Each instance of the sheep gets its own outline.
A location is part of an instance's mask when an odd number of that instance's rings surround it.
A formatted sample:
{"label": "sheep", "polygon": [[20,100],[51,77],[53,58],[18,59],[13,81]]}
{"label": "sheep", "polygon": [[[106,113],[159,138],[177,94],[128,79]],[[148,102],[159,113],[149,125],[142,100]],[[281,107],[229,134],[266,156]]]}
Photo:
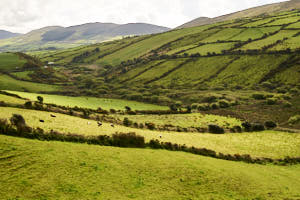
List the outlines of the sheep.
{"label": "sheep", "polygon": [[50,116],[54,118],[57,117],[55,115],[51,114]]}
{"label": "sheep", "polygon": [[87,122],[87,125],[91,125],[91,122]]}

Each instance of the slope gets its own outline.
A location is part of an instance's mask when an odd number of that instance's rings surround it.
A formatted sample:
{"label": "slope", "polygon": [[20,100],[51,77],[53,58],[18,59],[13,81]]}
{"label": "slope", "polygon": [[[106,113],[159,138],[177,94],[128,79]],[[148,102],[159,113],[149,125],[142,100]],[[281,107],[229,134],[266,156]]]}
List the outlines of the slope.
{"label": "slope", "polygon": [[234,13],[214,18],[209,18],[201,17],[193,20],[182,25],[176,28],[185,28],[198,26],[220,22],[228,20],[233,20],[248,17],[252,17],[262,15],[267,15],[285,11],[289,11],[295,9],[299,9],[300,7],[300,1],[298,0],[290,0],[290,1],[278,3],[271,4],[252,8]]}
{"label": "slope", "polygon": [[1,185],[0,190],[1,197],[5,199],[124,199],[179,199],[254,199],[291,199],[299,197],[300,173],[299,166],[287,166],[283,167],[268,165],[264,166],[225,161],[182,153],[159,150],[125,149],[56,142],[43,142],[16,138],[4,136],[0,136],[0,151],[1,155],[0,164]]}

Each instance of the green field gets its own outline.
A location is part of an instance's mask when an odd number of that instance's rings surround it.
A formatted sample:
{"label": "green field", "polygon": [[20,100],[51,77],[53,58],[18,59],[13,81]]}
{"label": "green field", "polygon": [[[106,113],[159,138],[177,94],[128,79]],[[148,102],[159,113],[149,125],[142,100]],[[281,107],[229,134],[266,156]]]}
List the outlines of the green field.
{"label": "green field", "polygon": [[233,45],[236,43],[216,43],[212,44],[208,44],[189,50],[182,53],[182,54],[186,53],[191,54],[200,53],[202,55],[207,55],[209,53],[213,53],[213,52],[218,54],[222,52],[222,50],[228,50],[235,46]]}
{"label": "green field", "polygon": [[135,122],[142,123],[151,122],[157,125],[168,125],[179,126],[184,128],[195,127],[208,127],[209,124],[216,124],[222,127],[231,128],[235,126],[241,126],[241,121],[237,119],[233,118],[213,115],[206,115],[198,113],[194,113],[190,114],[186,114],[166,115],[119,115],[118,118],[122,120],[126,117]]}
{"label": "green field", "polygon": [[49,92],[61,90],[59,86],[45,84],[30,82],[25,81],[21,81],[14,79],[7,75],[1,75],[0,73],[0,90],[13,90],[20,91],[39,92]]}
{"label": "green field", "polygon": [[[165,142],[169,142],[202,148],[206,148],[214,150],[217,152],[232,154],[249,154],[254,157],[261,157],[282,158],[288,156],[295,157],[300,155],[300,149],[298,148],[300,144],[300,134],[271,131],[236,134],[232,134],[216,135],[212,134],[190,133],[168,132],[150,131],[150,130],[130,128],[118,125],[113,128],[107,123],[103,123],[103,126],[99,128],[96,122],[89,120],[79,118],[61,114],[55,114],[57,118],[51,118],[50,113],[39,111],[0,107],[0,118],[10,118],[14,114],[21,114],[25,119],[28,125],[32,127],[39,127],[48,131],[55,130],[64,133],[73,133],[87,135],[111,135],[117,132],[135,132],[139,135],[144,136],[147,141],[154,139],[158,139]],[[41,119],[45,120],[45,123],[39,123],[40,118]],[[221,117],[215,117],[215,119],[221,119]],[[88,126],[88,122],[92,122],[92,124]],[[230,123],[233,119],[228,119]]]}
{"label": "green field", "polygon": [[28,76],[34,72],[32,71],[23,71],[25,72],[20,72],[10,73],[13,75],[17,77],[18,78],[26,80],[30,80],[32,79]]}
{"label": "green field", "polygon": [[9,71],[16,70],[16,68],[20,68],[21,69],[26,62],[26,60],[24,59],[22,59],[17,55],[13,53],[0,53],[0,71]]}
{"label": "green field", "polygon": [[37,96],[42,96],[44,99],[44,103],[54,104],[64,106],[75,107],[75,106],[84,108],[97,109],[100,107],[107,110],[112,109],[121,110],[125,110],[125,106],[129,106],[132,110],[168,110],[169,108],[165,106],[160,106],[156,105],[137,102],[117,99],[96,98],[94,97],[72,97],[56,95],[39,94],[23,92],[10,91],[6,91],[21,96],[21,97],[29,99],[33,101],[36,101]]}
{"label": "green field", "polygon": [[300,197],[300,165],[292,166],[257,165],[219,160],[180,152],[172,152],[161,150],[133,149],[126,149],[57,142],[42,142],[4,136],[0,136],[0,172],[1,180],[0,195],[2,199],[119,199],[201,199],[205,200],[218,199],[228,200],[235,199],[268,199],[272,200],[289,199],[296,199]]}

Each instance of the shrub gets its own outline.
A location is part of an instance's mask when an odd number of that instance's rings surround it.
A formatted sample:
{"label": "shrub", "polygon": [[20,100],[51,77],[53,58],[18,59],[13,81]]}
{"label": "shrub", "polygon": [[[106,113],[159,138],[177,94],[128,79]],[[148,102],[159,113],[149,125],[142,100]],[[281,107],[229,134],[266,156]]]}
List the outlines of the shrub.
{"label": "shrub", "polygon": [[277,99],[275,98],[268,98],[266,101],[267,104],[270,105],[275,105],[277,103]]}
{"label": "shrub", "polygon": [[230,107],[230,103],[228,101],[224,100],[220,100],[219,103],[220,107],[222,108],[226,108]]}
{"label": "shrub", "polygon": [[116,110],[114,109],[110,109],[110,113],[115,114],[116,112]]}
{"label": "shrub", "polygon": [[220,107],[218,103],[212,103],[214,104],[210,104],[211,109],[219,109],[219,107]]}
{"label": "shrub", "polygon": [[123,125],[128,127],[132,125],[132,121],[130,120],[126,117],[125,117],[123,121]]}
{"label": "shrub", "polygon": [[145,146],[145,140],[143,136],[136,135],[135,133],[127,133],[129,134],[121,133],[117,133],[115,134],[112,135],[113,142],[112,140],[113,146],[124,147],[133,147],[144,148]]}
{"label": "shrub", "polygon": [[240,126],[234,126],[233,128],[236,132],[241,133],[242,131],[242,127]]}
{"label": "shrub", "polygon": [[265,129],[264,125],[259,123],[254,123],[252,126],[252,130],[255,131],[264,131]]}
{"label": "shrub", "polygon": [[200,111],[206,111],[210,110],[209,104],[199,104],[198,109]]}
{"label": "shrub", "polygon": [[153,123],[145,123],[145,125],[148,129],[153,130],[156,128],[155,124]]}
{"label": "shrub", "polygon": [[217,97],[212,95],[207,97],[206,97],[201,101],[204,103],[213,103],[217,101]]}
{"label": "shrub", "polygon": [[297,123],[300,122],[300,115],[296,115],[291,117],[290,118],[288,121],[288,123],[292,125]]}
{"label": "shrub", "polygon": [[17,114],[13,114],[13,115],[10,119],[11,124],[16,126],[17,127],[22,127],[26,126],[26,124],[25,120],[22,115]]}
{"label": "shrub", "polygon": [[218,126],[219,125],[214,125],[212,124],[208,126],[208,131],[211,133],[220,134],[224,134],[225,132],[223,128]]}
{"label": "shrub", "polygon": [[32,108],[32,102],[30,101],[26,101],[28,102],[25,102],[24,106],[26,107],[24,108]]}
{"label": "shrub", "polygon": [[257,100],[262,100],[266,99],[266,96],[264,94],[258,93],[256,93],[252,95],[253,98]]}
{"label": "shrub", "polygon": [[291,108],[292,106],[292,104],[288,101],[284,101],[283,104],[283,106],[287,108]]}
{"label": "shrub", "polygon": [[272,129],[277,127],[277,124],[275,122],[271,121],[266,121],[265,123],[265,127],[268,129]]}
{"label": "shrub", "polygon": [[38,102],[42,104],[44,99],[42,98],[44,97],[38,96],[37,97]]}
{"label": "shrub", "polygon": [[245,131],[250,132],[252,130],[252,126],[251,123],[247,122],[243,122],[242,125],[244,127]]}

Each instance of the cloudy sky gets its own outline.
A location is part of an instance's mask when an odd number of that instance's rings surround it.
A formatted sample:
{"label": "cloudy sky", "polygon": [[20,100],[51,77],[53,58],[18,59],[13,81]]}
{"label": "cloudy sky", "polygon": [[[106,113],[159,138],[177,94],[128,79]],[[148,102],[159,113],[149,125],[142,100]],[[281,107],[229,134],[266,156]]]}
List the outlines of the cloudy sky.
{"label": "cloudy sky", "polygon": [[125,23],[141,22],[150,23],[173,28],[193,19],[201,16],[214,17],[248,8],[265,4],[284,1],[285,0],[0,0],[0,28],[8,31],[25,33],[31,30],[47,26],[55,25],[66,26],[76,25],[91,22],[102,22]]}

